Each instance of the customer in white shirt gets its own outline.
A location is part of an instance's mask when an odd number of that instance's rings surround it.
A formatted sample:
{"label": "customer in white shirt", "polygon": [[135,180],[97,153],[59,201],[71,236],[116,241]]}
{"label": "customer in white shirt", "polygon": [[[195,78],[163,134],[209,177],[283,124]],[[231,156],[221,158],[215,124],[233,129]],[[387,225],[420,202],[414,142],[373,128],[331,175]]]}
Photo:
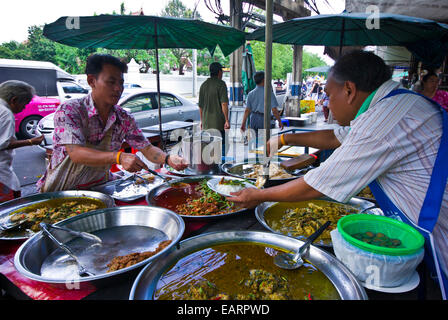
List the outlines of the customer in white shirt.
{"label": "customer in white shirt", "polygon": [[25,140],[17,140],[15,137],[15,119],[14,114],[22,112],[27,104],[29,103],[35,94],[35,89],[31,86],[24,82],[12,80],[0,84],[0,127],[2,128],[0,131],[0,202],[11,200],[20,196],[20,183],[18,178],[14,172],[12,167],[12,163],[14,154],[14,149],[26,146],[40,144],[43,140],[43,136]]}

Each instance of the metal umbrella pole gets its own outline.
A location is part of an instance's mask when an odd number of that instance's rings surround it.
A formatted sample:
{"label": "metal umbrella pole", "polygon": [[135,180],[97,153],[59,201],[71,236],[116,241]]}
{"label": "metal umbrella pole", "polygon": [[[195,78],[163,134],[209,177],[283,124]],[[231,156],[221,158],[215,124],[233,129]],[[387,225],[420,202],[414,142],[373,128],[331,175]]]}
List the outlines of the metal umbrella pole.
{"label": "metal umbrella pole", "polygon": [[265,130],[264,145],[264,154],[266,160],[269,156],[267,153],[267,143],[270,138],[271,109],[271,98],[272,90],[271,86],[272,78],[272,35],[273,13],[273,0],[266,0],[266,18],[265,41],[265,75],[264,98],[264,126]]}
{"label": "metal umbrella pole", "polygon": [[165,150],[165,143],[163,138],[162,123],[161,105],[160,88],[160,77],[159,62],[158,45],[157,24],[157,20],[154,20],[155,38],[155,43],[156,63],[156,69],[157,75],[156,73],[157,91],[158,110],[159,118],[159,131],[161,142],[161,148],[164,152]]}

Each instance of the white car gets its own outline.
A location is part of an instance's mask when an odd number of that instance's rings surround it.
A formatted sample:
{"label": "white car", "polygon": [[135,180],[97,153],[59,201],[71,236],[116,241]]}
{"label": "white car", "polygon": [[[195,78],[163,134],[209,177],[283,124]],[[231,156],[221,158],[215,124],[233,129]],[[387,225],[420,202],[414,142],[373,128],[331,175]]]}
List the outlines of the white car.
{"label": "white car", "polygon": [[[157,96],[157,91],[153,90],[133,88],[124,91],[118,104],[127,111],[134,116],[139,127],[142,128],[159,124]],[[160,97],[162,117],[162,123],[173,121],[182,121],[191,122],[200,121],[199,108],[197,104],[186,99],[177,94],[166,92],[161,92]],[[38,125],[37,130],[40,135],[44,135],[45,138],[42,146],[49,146],[53,144],[54,116],[54,112],[40,120]]]}

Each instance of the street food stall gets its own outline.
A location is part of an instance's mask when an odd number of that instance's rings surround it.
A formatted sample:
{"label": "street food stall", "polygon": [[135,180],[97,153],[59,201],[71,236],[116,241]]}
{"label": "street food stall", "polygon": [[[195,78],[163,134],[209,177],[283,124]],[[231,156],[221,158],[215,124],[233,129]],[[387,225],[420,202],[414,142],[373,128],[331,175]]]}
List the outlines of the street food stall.
{"label": "street food stall", "polygon": [[[337,228],[338,219],[358,213],[381,214],[373,199],[355,197],[347,204],[337,203],[328,198],[302,203],[264,203],[254,209],[239,208],[222,195],[248,183],[254,183],[254,161],[249,161],[244,169],[233,171],[229,164],[221,165],[222,170],[218,175],[176,174],[165,166],[154,173],[141,172],[137,175],[121,170],[122,178],[114,182],[97,187],[90,191],[68,191],[27,196],[0,205],[0,219],[3,223],[20,212],[25,222],[11,221],[20,225],[0,232],[0,283],[9,296],[18,299],[80,300],[85,299],[185,299],[189,300],[210,299],[314,299],[318,300],[408,299],[420,298],[426,281],[421,271],[406,283],[395,288],[369,288],[358,280],[346,265],[335,256],[330,232]],[[274,257],[280,252],[295,252],[325,219],[332,224],[314,243],[304,257],[305,264],[295,272],[286,272],[274,264]],[[58,208],[63,212],[69,206],[75,206],[75,212],[59,216],[55,214],[38,214],[45,206]],[[292,215],[304,216],[312,211],[315,221],[305,219],[300,227],[290,223],[300,221]],[[305,174],[299,170],[281,178],[276,183],[284,183]],[[71,250],[76,259],[52,241],[47,232]],[[99,244],[93,240],[67,230],[86,233],[102,239]],[[83,210],[73,200],[95,202]],[[267,289],[260,287],[253,291],[252,286],[263,281],[273,287]],[[81,276],[79,265],[90,272]],[[228,185],[220,190],[218,184]],[[186,284],[185,277],[192,278]]]}
{"label": "street food stall", "polygon": [[[254,300],[308,300],[425,299],[427,291],[437,294],[437,290],[425,287],[435,286],[421,262],[423,246],[421,239],[413,230],[386,219],[373,198],[355,197],[344,204],[325,198],[297,203],[262,203],[254,209],[240,207],[226,198],[227,194],[249,187],[263,187],[258,183],[265,173],[263,164],[247,160],[242,163],[225,164],[204,175],[203,167],[190,167],[182,173],[165,166],[155,171],[130,173],[120,169],[121,178],[87,191],[68,191],[27,196],[0,205],[0,283],[10,297],[19,299],[84,300],[92,299],[169,300],[222,300],[231,299]],[[373,257],[392,256],[381,261],[388,271],[398,273],[396,265],[407,266],[398,283],[373,283],[358,273],[359,264],[346,258],[348,254],[368,262]],[[267,169],[267,181],[280,184],[302,177],[310,167],[286,170],[281,159],[272,159]],[[156,48],[161,47],[157,42],[157,19],[151,19],[155,32]],[[316,153],[317,160],[311,167],[324,160],[321,153]],[[148,22],[145,17],[135,17],[140,25]],[[168,27],[175,19],[159,20]],[[77,37],[72,44],[89,40]],[[391,226],[392,233],[385,232],[384,225]],[[181,27],[188,29],[189,23],[182,21]],[[109,27],[116,33],[116,24],[110,23]],[[237,47],[230,46],[226,51],[231,52]],[[99,16],[100,21],[111,17]],[[129,25],[134,17],[127,17]]]}

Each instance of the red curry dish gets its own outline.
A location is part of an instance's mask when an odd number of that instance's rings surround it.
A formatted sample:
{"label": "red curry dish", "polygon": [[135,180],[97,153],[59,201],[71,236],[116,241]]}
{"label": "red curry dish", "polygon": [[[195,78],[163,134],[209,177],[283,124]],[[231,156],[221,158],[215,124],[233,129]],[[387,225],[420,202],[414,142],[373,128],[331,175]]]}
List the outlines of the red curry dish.
{"label": "red curry dish", "polygon": [[207,180],[205,179],[199,182],[183,183],[179,186],[174,186],[166,190],[161,194],[154,198],[155,204],[173,211],[180,215],[191,216],[206,216],[226,214],[241,210],[241,208],[237,206],[232,202],[227,201],[224,197],[211,190],[207,185]]}

